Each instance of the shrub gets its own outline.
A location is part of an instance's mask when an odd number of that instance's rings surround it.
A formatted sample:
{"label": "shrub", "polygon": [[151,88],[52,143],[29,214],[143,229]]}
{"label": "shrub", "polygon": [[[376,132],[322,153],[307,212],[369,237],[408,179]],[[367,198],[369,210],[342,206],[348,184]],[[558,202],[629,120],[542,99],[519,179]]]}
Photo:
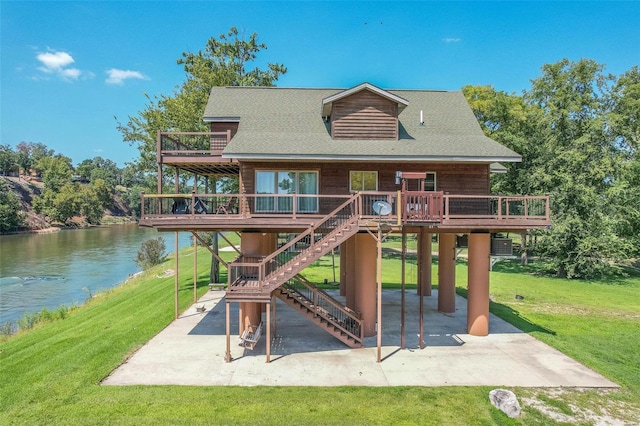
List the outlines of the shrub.
{"label": "shrub", "polygon": [[149,239],[143,242],[135,260],[138,265],[143,269],[147,269],[163,262],[166,256],[165,251],[166,248],[164,240],[161,236],[157,238]]}

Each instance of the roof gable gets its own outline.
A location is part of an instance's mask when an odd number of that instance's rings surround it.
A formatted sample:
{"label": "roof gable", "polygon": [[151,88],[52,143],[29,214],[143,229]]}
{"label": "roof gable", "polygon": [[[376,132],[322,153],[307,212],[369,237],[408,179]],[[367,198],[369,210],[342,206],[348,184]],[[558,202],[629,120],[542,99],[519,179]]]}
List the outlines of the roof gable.
{"label": "roof gable", "polygon": [[366,82],[349,89],[341,91],[322,100],[322,116],[327,117],[332,115],[331,112],[333,105],[333,103],[363,90],[367,90],[377,95],[387,99],[397,104],[399,113],[410,103],[407,100],[388,91],[379,88],[369,83]]}

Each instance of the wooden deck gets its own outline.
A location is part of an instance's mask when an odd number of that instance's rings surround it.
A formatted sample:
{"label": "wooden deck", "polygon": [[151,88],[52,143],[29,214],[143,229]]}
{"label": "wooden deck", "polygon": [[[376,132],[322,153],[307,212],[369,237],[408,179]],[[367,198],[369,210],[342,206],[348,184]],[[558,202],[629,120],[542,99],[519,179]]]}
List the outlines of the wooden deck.
{"label": "wooden deck", "polygon": [[[400,232],[402,227],[413,228],[428,227],[433,233],[466,233],[478,230],[494,232],[522,231],[535,228],[548,228],[551,224],[549,213],[549,196],[476,196],[435,193],[405,194],[398,192],[363,192],[358,195],[358,201],[354,206],[361,230],[371,229],[382,223],[392,232]],[[160,231],[212,231],[299,232],[312,226],[338,205],[348,199],[350,195],[339,196],[317,195],[193,194],[143,194],[140,226],[156,228]],[[375,201],[387,201],[392,208],[391,214],[383,217],[376,216],[371,207]],[[290,206],[288,211],[275,211],[272,206]],[[314,211],[309,211],[309,205],[314,205]]]}

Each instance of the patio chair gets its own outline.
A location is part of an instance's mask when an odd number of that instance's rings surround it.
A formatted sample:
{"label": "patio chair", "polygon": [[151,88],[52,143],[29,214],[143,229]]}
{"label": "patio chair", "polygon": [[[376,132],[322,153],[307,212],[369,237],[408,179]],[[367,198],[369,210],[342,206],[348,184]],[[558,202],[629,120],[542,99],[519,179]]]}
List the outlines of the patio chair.
{"label": "patio chair", "polygon": [[200,198],[196,198],[195,201],[194,206],[194,210],[196,214],[207,214],[208,212],[208,208],[204,201]]}
{"label": "patio chair", "polygon": [[219,214],[233,214],[237,212],[237,198],[235,197],[230,197],[227,202],[227,203],[220,205],[217,209],[216,213]]}
{"label": "patio chair", "polygon": [[183,198],[175,198],[173,199],[174,201],[171,210],[173,214],[188,214],[189,212],[189,204],[187,200]]}

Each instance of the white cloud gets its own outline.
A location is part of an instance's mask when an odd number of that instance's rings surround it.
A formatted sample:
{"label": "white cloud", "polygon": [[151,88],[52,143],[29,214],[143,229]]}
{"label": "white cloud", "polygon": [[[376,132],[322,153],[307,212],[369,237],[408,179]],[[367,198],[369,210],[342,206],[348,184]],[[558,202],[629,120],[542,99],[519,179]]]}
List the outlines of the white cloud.
{"label": "white cloud", "polygon": [[75,62],[73,58],[68,53],[64,52],[55,52],[50,52],[40,53],[35,57],[45,66],[38,68],[43,71],[51,73],[54,72],[58,72],[68,65],[69,65]]}
{"label": "white cloud", "polygon": [[47,52],[41,52],[36,55],[36,59],[43,65],[37,69],[46,74],[54,74],[65,80],[78,80],[80,76],[84,76],[88,78],[92,78],[92,73],[86,73],[77,68],[69,68],[68,66],[76,62],[71,55],[67,52],[51,50]]}
{"label": "white cloud", "polygon": [[79,69],[75,68],[68,68],[60,71],[60,73],[63,77],[76,80],[78,79],[82,72]]}
{"label": "white cloud", "polygon": [[108,77],[105,81],[107,84],[120,85],[124,84],[124,81],[128,79],[137,79],[146,80],[149,78],[137,71],[123,70],[113,68],[106,71],[108,75]]}
{"label": "white cloud", "polygon": [[462,41],[462,39],[460,38],[445,38],[442,40],[446,43],[457,43]]}

